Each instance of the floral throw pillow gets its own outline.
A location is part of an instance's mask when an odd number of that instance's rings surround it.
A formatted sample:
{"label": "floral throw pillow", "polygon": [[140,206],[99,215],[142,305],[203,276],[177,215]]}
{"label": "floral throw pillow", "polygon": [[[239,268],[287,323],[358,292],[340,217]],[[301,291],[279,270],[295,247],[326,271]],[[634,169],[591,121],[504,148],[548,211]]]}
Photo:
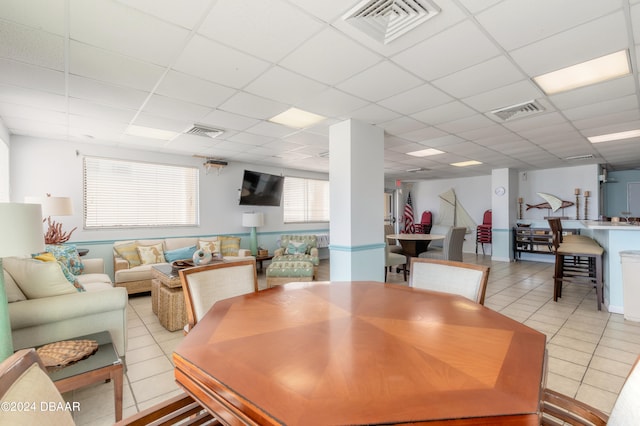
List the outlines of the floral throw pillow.
{"label": "floral throw pillow", "polygon": [[52,254],[56,259],[68,269],[71,274],[75,275],[79,275],[84,271],[84,266],[81,260],[75,245],[57,245],[49,244],[45,246],[45,251]]}

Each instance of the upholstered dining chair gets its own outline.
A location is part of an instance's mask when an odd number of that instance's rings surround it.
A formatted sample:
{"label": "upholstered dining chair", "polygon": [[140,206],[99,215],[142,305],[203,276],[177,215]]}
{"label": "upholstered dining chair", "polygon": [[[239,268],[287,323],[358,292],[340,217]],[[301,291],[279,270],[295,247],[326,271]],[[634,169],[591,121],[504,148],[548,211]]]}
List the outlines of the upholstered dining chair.
{"label": "upholstered dining chair", "polygon": [[432,247],[433,243],[427,251],[419,254],[419,258],[427,258],[445,260],[457,261],[461,262],[463,259],[462,250],[466,231],[466,227],[450,227],[445,237],[442,248],[438,247]]}
{"label": "upholstered dining chair", "polygon": [[385,246],[385,283],[387,279],[387,272],[391,267],[396,266],[402,266],[404,282],[407,278],[407,270],[406,266],[407,262],[407,256],[400,254],[391,252],[390,247],[387,243]]}
{"label": "upholstered dining chair", "polygon": [[597,409],[589,405],[561,393],[545,388],[543,395],[541,424],[554,426],[566,424],[575,425],[609,425],[613,426],[624,425],[640,425],[640,378],[640,357],[638,357],[619,394],[609,416]]}
{"label": "upholstered dining chair", "polygon": [[422,258],[411,258],[410,271],[409,286],[424,289],[448,293],[461,295],[479,304],[484,304],[484,301],[490,269],[488,266],[472,264],[454,261]]}
{"label": "upholstered dining chair", "polygon": [[215,263],[198,267],[183,269],[179,273],[184,294],[188,323],[185,327],[185,333],[188,333],[213,305],[217,301],[258,291],[258,284],[255,258],[231,262]]}
{"label": "upholstered dining chair", "polygon": [[388,245],[390,252],[395,253],[402,253],[402,247],[398,242],[397,240],[388,238],[387,236],[393,234],[395,234],[395,231],[393,225],[387,224],[385,225],[384,226],[384,232],[386,240],[386,242]]}
{"label": "upholstered dining chair", "polygon": [[[56,407],[65,405],[65,401],[46,372],[44,366],[34,348],[19,350],[0,364],[0,405],[11,408],[15,404],[16,410],[4,410],[0,418],[0,425],[22,426],[41,425],[55,425],[62,426],[75,424],[70,412],[66,410],[50,409],[41,409],[41,403]],[[208,421],[208,424],[219,424],[211,415],[190,396],[183,393],[115,423],[120,425],[175,424],[179,422],[183,425],[202,424]],[[33,409],[16,409],[24,406],[27,402],[37,404]]]}

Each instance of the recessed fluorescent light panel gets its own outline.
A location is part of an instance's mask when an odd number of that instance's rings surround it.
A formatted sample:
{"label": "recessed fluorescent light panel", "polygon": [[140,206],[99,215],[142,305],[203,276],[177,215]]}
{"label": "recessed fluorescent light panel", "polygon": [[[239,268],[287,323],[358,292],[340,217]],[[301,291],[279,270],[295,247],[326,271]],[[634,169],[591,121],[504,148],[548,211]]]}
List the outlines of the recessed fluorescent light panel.
{"label": "recessed fluorescent light panel", "polygon": [[406,154],[418,157],[422,157],[440,154],[442,154],[445,152],[432,148],[428,148],[430,149],[425,149],[417,151],[409,152]]}
{"label": "recessed fluorescent light panel", "polygon": [[592,143],[598,143],[612,141],[628,139],[636,137],[640,137],[640,129],[636,130],[621,132],[601,135],[597,136],[590,137],[586,138]]}
{"label": "recessed fluorescent light panel", "polygon": [[588,61],[535,77],[533,79],[544,92],[548,95],[570,90],[616,78],[630,73],[630,68],[627,51],[623,50],[618,52],[607,55]]}
{"label": "recessed fluorescent light panel", "polygon": [[482,164],[483,163],[475,160],[469,160],[471,161],[467,161],[455,163],[452,163],[449,165],[459,167],[464,167]]}
{"label": "recessed fluorescent light panel", "polygon": [[309,112],[295,108],[291,108],[273,117],[269,121],[294,128],[305,128],[313,125],[325,119],[325,117]]}
{"label": "recessed fluorescent light panel", "polygon": [[170,131],[140,126],[133,125],[129,125],[125,133],[128,135],[162,140],[169,141],[176,137],[178,133]]}

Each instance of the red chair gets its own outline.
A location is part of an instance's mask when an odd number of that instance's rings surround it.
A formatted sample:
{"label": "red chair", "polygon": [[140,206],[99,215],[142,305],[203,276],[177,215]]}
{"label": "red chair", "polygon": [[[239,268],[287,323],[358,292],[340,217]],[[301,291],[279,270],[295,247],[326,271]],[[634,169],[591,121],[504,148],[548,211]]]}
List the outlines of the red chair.
{"label": "red chair", "polygon": [[432,225],[432,213],[429,211],[424,211],[422,214],[420,223],[418,223],[414,225],[415,229],[415,233],[422,233],[426,234],[430,233],[430,232]]}
{"label": "red chair", "polygon": [[484,212],[483,219],[483,223],[477,226],[476,237],[476,255],[478,252],[478,244],[482,244],[482,248],[483,256],[485,253],[484,244],[491,244],[492,240],[492,210],[488,210]]}

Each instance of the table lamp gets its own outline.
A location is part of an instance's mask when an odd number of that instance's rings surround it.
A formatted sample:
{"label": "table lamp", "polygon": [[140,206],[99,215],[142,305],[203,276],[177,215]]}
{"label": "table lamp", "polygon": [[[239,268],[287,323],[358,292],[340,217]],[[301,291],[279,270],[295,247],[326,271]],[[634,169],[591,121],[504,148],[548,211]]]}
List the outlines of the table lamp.
{"label": "table lamp", "polygon": [[250,249],[253,256],[257,256],[257,246],[258,248],[257,240],[256,227],[264,226],[264,218],[263,213],[259,212],[251,212],[247,213],[243,213],[242,222],[243,227],[251,227],[250,238]]}
{"label": "table lamp", "polygon": [[73,215],[73,207],[71,197],[52,197],[49,193],[46,197],[25,197],[25,202],[30,203],[41,204],[43,217],[48,223],[48,228],[45,234],[45,244],[60,244],[66,242],[70,239],[71,235],[78,227],[74,228],[68,233],[62,231],[62,224],[51,219],[52,216],[69,216]]}
{"label": "table lamp", "polygon": [[[0,270],[2,270],[2,258],[11,256],[30,255],[44,250],[44,241],[41,229],[42,217],[41,206],[37,204],[5,203],[0,203]],[[8,310],[8,303],[4,280],[4,272],[0,272],[0,362],[13,354],[13,346],[11,334],[11,328]]]}

